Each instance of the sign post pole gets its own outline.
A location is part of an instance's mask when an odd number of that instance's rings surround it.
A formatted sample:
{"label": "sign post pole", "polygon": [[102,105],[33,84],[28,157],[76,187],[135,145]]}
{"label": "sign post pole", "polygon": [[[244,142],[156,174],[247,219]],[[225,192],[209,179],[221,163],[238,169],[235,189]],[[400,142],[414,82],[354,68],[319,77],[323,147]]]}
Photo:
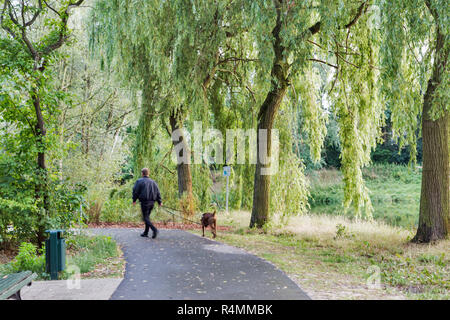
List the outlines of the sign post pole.
{"label": "sign post pole", "polygon": [[230,166],[225,166],[223,169],[223,175],[226,176],[227,181],[226,184],[226,211],[228,214],[228,208],[229,190],[229,177],[231,173]]}
{"label": "sign post pole", "polygon": [[228,214],[228,206],[229,190],[229,176],[227,176],[226,194],[226,211]]}

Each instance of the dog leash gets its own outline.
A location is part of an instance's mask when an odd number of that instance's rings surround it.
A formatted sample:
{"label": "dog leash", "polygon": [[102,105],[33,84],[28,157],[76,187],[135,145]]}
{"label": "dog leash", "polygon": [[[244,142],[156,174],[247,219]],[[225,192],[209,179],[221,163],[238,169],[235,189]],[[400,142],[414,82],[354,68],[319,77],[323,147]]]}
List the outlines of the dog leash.
{"label": "dog leash", "polygon": [[179,210],[164,206],[161,206],[161,208],[165,210],[168,213],[172,215],[177,216],[183,219],[196,224],[201,225],[202,225],[201,223],[188,219],[183,216],[179,214],[177,214],[168,210],[169,209],[174,211],[181,212]]}

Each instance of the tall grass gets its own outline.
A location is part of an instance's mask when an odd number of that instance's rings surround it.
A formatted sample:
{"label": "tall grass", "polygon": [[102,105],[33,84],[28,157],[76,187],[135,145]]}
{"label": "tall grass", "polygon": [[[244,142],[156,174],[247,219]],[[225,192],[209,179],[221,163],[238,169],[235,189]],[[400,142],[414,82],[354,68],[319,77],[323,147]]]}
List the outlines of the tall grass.
{"label": "tall grass", "polygon": [[[219,232],[218,240],[246,249],[270,261],[299,280],[301,285],[318,297],[345,298],[360,298],[361,294],[372,299],[373,290],[367,290],[367,279],[372,273],[368,270],[379,270],[382,287],[388,291],[378,290],[379,298],[385,299],[392,290],[399,291],[414,299],[449,299],[450,285],[449,279],[450,263],[448,252],[450,245],[450,239],[427,245],[421,244],[414,244],[409,241],[415,232],[401,227],[392,226],[380,221],[365,221],[352,219],[337,215],[320,215],[310,214],[292,217],[287,225],[264,230],[248,229],[250,212],[242,211],[234,211],[227,214],[219,212],[217,216],[219,225],[230,224],[237,228],[229,232]],[[352,291],[358,295],[353,296]]]}
{"label": "tall grass", "polygon": [[[392,226],[380,221],[375,221],[353,220],[343,216],[322,215],[308,214],[306,215],[292,217],[287,225],[271,229],[268,233],[275,234],[291,234],[302,240],[316,242],[326,244],[350,245],[350,242],[358,242],[360,243],[369,242],[374,246],[387,249],[392,248],[397,248],[407,242],[412,237],[412,232],[403,228]],[[247,229],[250,219],[250,212],[246,211],[235,211],[228,213],[219,213],[217,216],[219,224],[231,225],[238,229]]]}
{"label": "tall grass", "polygon": [[67,249],[72,253],[67,260],[67,265],[74,265],[78,267],[81,273],[85,273],[90,271],[98,264],[107,258],[116,257],[118,254],[118,250],[116,242],[111,237],[103,236],[97,236],[77,235],[67,240]]}

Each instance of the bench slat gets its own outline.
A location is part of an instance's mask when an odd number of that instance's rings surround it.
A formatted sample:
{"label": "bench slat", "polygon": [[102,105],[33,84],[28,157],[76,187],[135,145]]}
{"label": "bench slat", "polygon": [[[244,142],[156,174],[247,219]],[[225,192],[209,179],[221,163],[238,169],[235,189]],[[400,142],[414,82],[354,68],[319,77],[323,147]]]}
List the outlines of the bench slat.
{"label": "bench slat", "polygon": [[20,290],[25,286],[32,282],[38,275],[28,271],[20,273],[7,275],[7,278],[0,278],[0,300],[6,299]]}
{"label": "bench slat", "polygon": [[4,290],[10,286],[10,285],[20,281],[31,275],[31,271],[26,271],[24,272],[17,273],[2,275],[0,275],[0,291]]}

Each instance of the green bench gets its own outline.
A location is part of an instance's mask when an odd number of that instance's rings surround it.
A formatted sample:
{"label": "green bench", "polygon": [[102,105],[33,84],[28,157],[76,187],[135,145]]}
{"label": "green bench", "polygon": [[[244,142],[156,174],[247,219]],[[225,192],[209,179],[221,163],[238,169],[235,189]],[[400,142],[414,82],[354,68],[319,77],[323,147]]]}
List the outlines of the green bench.
{"label": "green bench", "polygon": [[26,285],[30,286],[32,282],[38,275],[29,271],[25,271],[23,272],[5,275],[0,275],[0,300],[4,300],[9,298],[13,298],[17,300],[21,300],[20,290]]}

